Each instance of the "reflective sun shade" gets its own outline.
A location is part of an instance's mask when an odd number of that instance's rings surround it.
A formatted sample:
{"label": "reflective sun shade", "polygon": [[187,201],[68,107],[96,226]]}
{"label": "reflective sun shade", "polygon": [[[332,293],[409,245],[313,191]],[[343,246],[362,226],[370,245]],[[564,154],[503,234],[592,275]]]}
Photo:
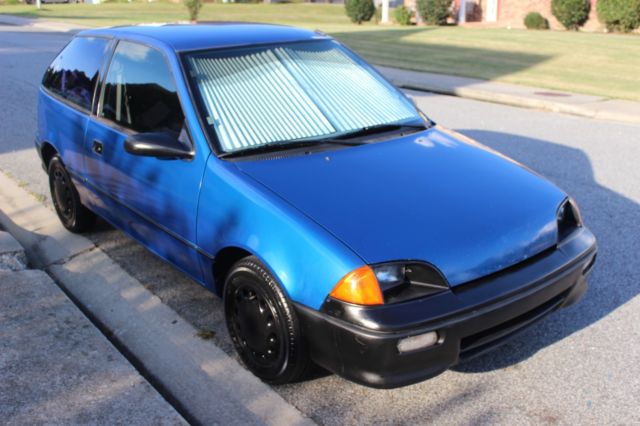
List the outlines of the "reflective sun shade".
{"label": "reflective sun shade", "polygon": [[324,40],[309,42],[188,54],[186,63],[200,98],[208,125],[212,127],[223,151],[229,152],[270,143],[317,138],[345,133],[367,127],[420,119],[413,105],[392,86],[371,70],[371,68],[334,41]]}

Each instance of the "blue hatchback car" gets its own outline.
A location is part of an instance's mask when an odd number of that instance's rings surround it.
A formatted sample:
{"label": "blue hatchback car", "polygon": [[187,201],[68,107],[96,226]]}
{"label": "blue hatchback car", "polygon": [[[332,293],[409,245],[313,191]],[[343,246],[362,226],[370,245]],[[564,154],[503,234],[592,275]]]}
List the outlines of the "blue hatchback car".
{"label": "blue hatchback car", "polygon": [[349,49],[322,33],[275,25],[223,23],[216,24],[136,26],[84,31],[72,39],[47,69],[39,92],[37,150],[48,173],[54,206],[64,226],[76,233],[90,228],[97,214],[133,237],[162,258],[223,298],[228,331],[243,362],[255,375],[272,384],[300,380],[313,362],[348,379],[374,387],[396,387],[427,379],[464,360],[485,352],[552,311],[575,302],[586,290],[586,278],[596,259],[596,239],[583,224],[576,203],[553,184],[519,164],[463,136],[435,125],[404,95]]}

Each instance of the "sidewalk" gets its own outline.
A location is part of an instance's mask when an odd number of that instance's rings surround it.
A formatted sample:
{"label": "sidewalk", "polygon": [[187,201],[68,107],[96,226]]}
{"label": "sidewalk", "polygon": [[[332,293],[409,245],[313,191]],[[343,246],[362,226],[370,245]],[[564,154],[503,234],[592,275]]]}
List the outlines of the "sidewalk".
{"label": "sidewalk", "polygon": [[94,326],[43,271],[25,269],[26,257],[20,244],[7,233],[0,230],[0,416],[3,424],[145,424],[178,425],[187,423],[128,362]]}
{"label": "sidewalk", "polygon": [[615,99],[608,99],[596,96],[577,94],[533,87],[439,74],[404,70],[389,67],[377,66],[376,68],[387,78],[399,87],[456,96],[460,97],[521,107],[537,109],[592,118],[616,121],[635,124],[640,124],[640,102]]}
{"label": "sidewalk", "polygon": [[[381,66],[375,67],[386,77],[396,85],[402,88],[425,91],[520,107],[537,109],[586,117],[635,124],[640,124],[640,102],[615,99],[608,99],[598,96],[584,95],[526,86],[424,72],[405,70]],[[0,24],[25,26],[44,30],[68,32],[73,33],[89,27],[79,25],[36,19],[32,19],[0,14]]]}
{"label": "sidewalk", "polygon": [[[31,265],[44,271],[17,272],[22,275],[0,275],[0,419],[4,420],[16,410],[25,410],[33,416],[39,409],[46,413],[46,401],[52,401],[49,415],[52,423],[137,424],[155,424],[154,411],[163,419],[172,419],[163,412],[172,408],[166,403],[146,413],[145,396],[134,397],[130,388],[144,380],[128,362],[132,362],[145,377],[151,377],[155,388],[190,422],[199,424],[250,425],[309,425],[313,422],[209,340],[203,340],[194,328],[86,238],[69,232],[61,225],[56,215],[4,174],[0,172],[0,226],[11,233],[24,249]],[[66,417],[76,406],[65,407],[66,401],[77,399],[79,408],[86,404],[82,416],[94,416],[97,421],[72,421]],[[66,321],[69,316],[59,309],[64,307],[81,315],[64,293],[91,319],[83,324]],[[84,343],[85,334],[101,336],[94,324],[126,355],[126,359],[102,336],[102,343]],[[105,360],[115,363],[135,377],[111,374]],[[135,408],[137,398],[141,400],[139,412],[129,412],[125,401],[131,400]],[[80,383],[64,379],[66,373],[83,375]],[[34,423],[28,418],[18,417],[17,423]],[[34,366],[24,364],[30,356],[35,357]],[[97,417],[110,414],[118,418],[102,420]],[[24,349],[13,355],[11,350],[22,345]],[[8,286],[8,276],[17,281]]]}

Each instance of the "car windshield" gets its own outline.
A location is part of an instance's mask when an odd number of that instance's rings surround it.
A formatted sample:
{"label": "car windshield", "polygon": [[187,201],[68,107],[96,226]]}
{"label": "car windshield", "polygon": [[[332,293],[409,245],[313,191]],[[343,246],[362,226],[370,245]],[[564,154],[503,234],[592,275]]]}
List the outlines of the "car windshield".
{"label": "car windshield", "polygon": [[237,152],[274,144],[281,146],[303,140],[318,141],[372,128],[382,128],[389,124],[419,123],[423,122],[412,102],[381,77],[365,63],[334,40],[321,40],[255,47],[190,53],[185,56],[185,64],[209,131],[213,133],[222,152]]}

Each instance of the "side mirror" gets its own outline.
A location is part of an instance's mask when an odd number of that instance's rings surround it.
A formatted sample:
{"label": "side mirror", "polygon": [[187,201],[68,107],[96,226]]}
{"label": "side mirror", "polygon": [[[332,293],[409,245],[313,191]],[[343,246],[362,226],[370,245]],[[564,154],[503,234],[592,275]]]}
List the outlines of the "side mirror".
{"label": "side mirror", "polygon": [[125,141],[125,151],[133,155],[162,158],[160,159],[179,159],[192,158],[194,154],[192,149],[188,148],[175,137],[168,133],[160,132],[152,132],[148,133],[141,133],[128,137]]}

